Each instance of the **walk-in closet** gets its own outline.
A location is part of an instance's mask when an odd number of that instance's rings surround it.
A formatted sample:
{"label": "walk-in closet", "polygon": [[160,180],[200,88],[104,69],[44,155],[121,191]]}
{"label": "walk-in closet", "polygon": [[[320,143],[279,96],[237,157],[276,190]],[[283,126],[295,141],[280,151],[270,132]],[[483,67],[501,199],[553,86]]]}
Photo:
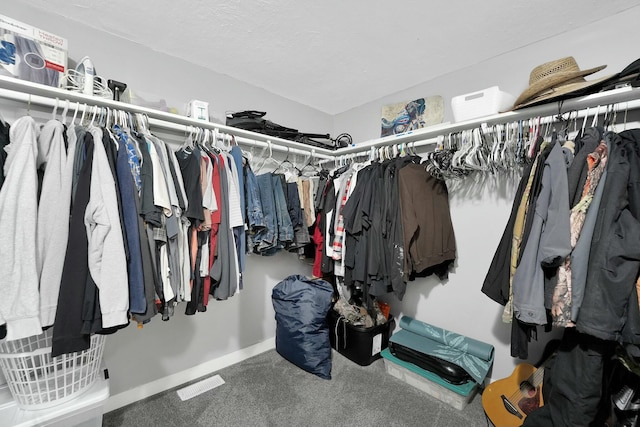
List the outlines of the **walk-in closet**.
{"label": "walk-in closet", "polygon": [[640,5],[631,0],[518,3],[508,1],[429,3],[249,1],[226,2],[5,0],[0,15],[0,426],[445,426],[640,426],[640,50],[636,46]]}

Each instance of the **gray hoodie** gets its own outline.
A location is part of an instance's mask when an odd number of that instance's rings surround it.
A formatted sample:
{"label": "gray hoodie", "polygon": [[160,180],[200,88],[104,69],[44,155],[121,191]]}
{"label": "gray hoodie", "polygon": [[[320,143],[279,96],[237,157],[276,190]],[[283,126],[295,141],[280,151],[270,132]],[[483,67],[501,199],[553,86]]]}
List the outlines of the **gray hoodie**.
{"label": "gray hoodie", "polygon": [[37,192],[38,188],[37,175],[37,158],[38,154],[37,139],[38,131],[34,120],[30,115],[16,120],[10,130],[10,144],[4,149],[9,153],[4,166],[5,181],[0,194],[0,296],[0,324],[7,323],[7,340],[15,340],[42,333],[39,315],[39,301],[36,245]]}
{"label": "gray hoodie", "polygon": [[39,157],[46,156],[46,167],[43,179],[37,219],[37,259],[38,275],[40,282],[40,312],[42,327],[50,326],[54,323],[62,274],[66,251],[69,232],[69,218],[71,202],[71,194],[76,138],[75,129],[68,132],[68,149],[65,149],[64,136],[64,125],[56,120],[51,120],[44,125],[38,139]]}

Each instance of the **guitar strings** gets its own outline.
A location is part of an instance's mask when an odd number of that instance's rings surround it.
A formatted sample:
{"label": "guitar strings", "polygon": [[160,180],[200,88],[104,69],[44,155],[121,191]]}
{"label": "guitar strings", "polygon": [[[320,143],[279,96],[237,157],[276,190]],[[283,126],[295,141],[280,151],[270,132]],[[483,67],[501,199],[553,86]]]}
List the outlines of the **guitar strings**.
{"label": "guitar strings", "polygon": [[[543,369],[537,369],[530,377],[525,380],[525,381],[530,383],[536,388],[538,387],[540,378],[543,372]],[[518,388],[508,399],[509,400],[515,399],[516,397],[520,397],[524,396],[524,395],[521,390],[520,385]]]}
{"label": "guitar strings", "polygon": [[[542,374],[543,369],[538,369],[537,371],[524,381],[530,382],[536,389],[540,382],[540,377]],[[519,385],[518,388],[508,399],[512,404],[518,404],[515,401],[516,398],[520,400],[524,395]]]}
{"label": "guitar strings", "polygon": [[[529,382],[536,388],[538,387],[540,378],[544,372],[544,368],[539,368],[526,380],[524,381]],[[517,397],[518,402],[524,395],[521,389],[520,384],[517,390],[507,399],[513,404],[517,404],[517,402],[513,403]]]}

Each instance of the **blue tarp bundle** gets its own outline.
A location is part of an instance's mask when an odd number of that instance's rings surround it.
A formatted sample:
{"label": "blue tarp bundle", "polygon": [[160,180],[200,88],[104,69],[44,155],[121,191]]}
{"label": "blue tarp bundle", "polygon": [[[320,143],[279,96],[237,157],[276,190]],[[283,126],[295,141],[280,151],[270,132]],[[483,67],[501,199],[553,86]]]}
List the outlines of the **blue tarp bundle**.
{"label": "blue tarp bundle", "polygon": [[417,320],[404,315],[400,320],[401,330],[393,334],[390,341],[428,355],[440,358],[462,367],[476,382],[482,384],[493,362],[494,352],[494,346]]}

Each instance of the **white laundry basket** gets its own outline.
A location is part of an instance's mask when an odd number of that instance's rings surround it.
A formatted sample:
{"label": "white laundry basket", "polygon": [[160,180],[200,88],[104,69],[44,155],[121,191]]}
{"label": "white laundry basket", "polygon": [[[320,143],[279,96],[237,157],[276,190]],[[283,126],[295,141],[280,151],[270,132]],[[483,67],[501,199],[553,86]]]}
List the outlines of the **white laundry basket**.
{"label": "white laundry basket", "polygon": [[96,379],[100,369],[104,346],[105,337],[101,335],[92,335],[90,349],[83,351],[51,358],[52,327],[42,334],[17,340],[0,342],[0,364],[10,390],[18,407],[27,410],[40,410],[64,403],[74,398],[90,387]]}

